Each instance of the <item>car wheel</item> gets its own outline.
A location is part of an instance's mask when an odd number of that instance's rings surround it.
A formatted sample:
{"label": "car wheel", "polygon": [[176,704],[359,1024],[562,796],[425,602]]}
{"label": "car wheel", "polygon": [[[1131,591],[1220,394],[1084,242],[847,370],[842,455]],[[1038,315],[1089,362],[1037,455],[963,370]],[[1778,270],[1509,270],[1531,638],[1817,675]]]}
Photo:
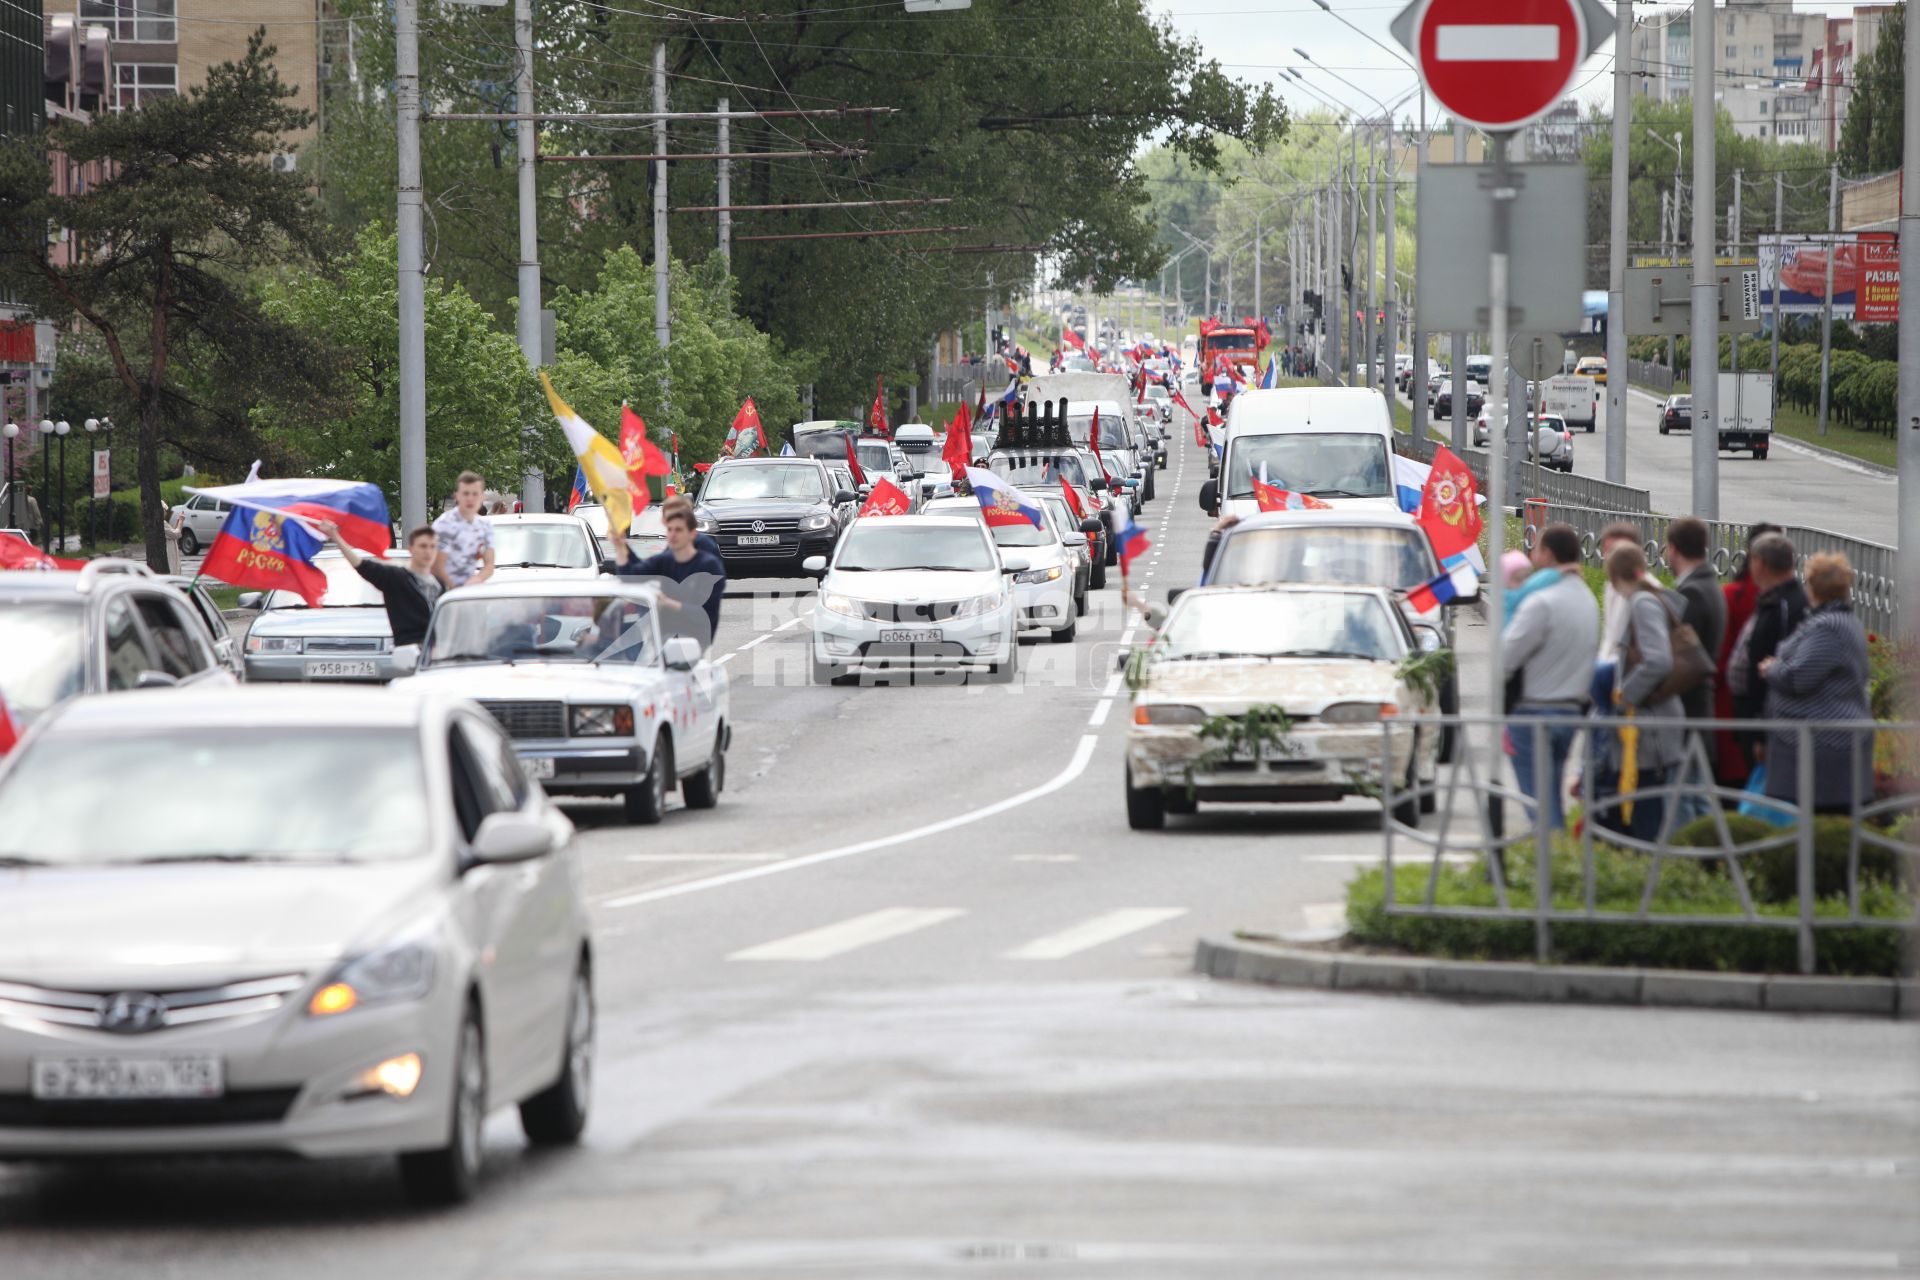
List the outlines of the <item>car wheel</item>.
{"label": "car wheel", "polygon": [[717,806],[725,781],[725,753],[723,748],[725,728],[722,724],[708,762],[702,770],[682,780],[682,796],[689,809],[711,809]]}
{"label": "car wheel", "polygon": [[[1410,761],[1400,794],[1406,797],[1395,802],[1392,809],[1392,820],[1411,829],[1418,829],[1423,810],[1418,797],[1412,795],[1412,790],[1417,784],[1417,771],[1415,761]],[[1419,746],[1416,738],[1414,746],[1414,755],[1417,760]]]}
{"label": "car wheel", "polygon": [[519,1107],[522,1129],[530,1143],[537,1146],[569,1145],[577,1141],[586,1126],[590,1099],[594,1032],[594,1010],[590,968],[583,957],[572,981],[568,1016],[563,1039],[563,1062],[560,1077],[547,1089],[523,1101]]}
{"label": "car wheel", "polygon": [[624,808],[627,822],[637,825],[655,825],[662,821],[666,810],[667,795],[673,780],[673,755],[670,737],[663,732],[656,740],[648,772],[640,785],[624,792]]}
{"label": "car wheel", "polygon": [[449,1205],[468,1201],[476,1187],[481,1166],[487,1087],[484,1039],[477,1010],[469,1002],[459,1030],[453,1072],[447,1145],[433,1150],[400,1154],[398,1162],[402,1183],[408,1199],[417,1205]]}
{"label": "car wheel", "polygon": [[1763,461],[1767,459],[1769,450],[1765,449],[1757,449],[1753,451],[1753,456],[1756,461]]}
{"label": "car wheel", "polygon": [[1663,422],[1659,427],[1659,433],[1663,435],[1669,434],[1669,429],[1666,423]]}
{"label": "car wheel", "polygon": [[1156,491],[1154,471],[1150,470],[1146,473],[1145,482],[1145,500],[1150,502],[1154,499]]}
{"label": "car wheel", "polygon": [[1105,540],[1105,544],[1103,560],[1106,566],[1111,566],[1117,564],[1117,538],[1109,535]]}
{"label": "car wheel", "polygon": [[1006,660],[998,663],[991,664],[987,671],[987,682],[997,684],[1011,684],[1017,677],[1019,666],[1019,651],[1017,634],[1008,634],[1008,656]]}
{"label": "car wheel", "polygon": [[1104,556],[1093,564],[1090,575],[1090,585],[1092,589],[1103,589],[1106,584],[1106,568]]}
{"label": "car wheel", "polygon": [[1048,638],[1050,643],[1070,643],[1076,638],[1077,630],[1077,613],[1065,627],[1051,631]]}
{"label": "car wheel", "polygon": [[183,556],[199,554],[200,548],[200,542],[193,530],[183,526],[181,530],[179,542],[180,551]]}
{"label": "car wheel", "polygon": [[1138,788],[1133,785],[1130,766],[1126,775],[1126,804],[1129,827],[1136,830],[1159,830],[1165,827],[1166,808],[1162,791],[1157,787]]}
{"label": "car wheel", "polygon": [[1590,421],[1585,428],[1586,433],[1591,434],[1595,432],[1596,428],[1596,424]]}
{"label": "car wheel", "polygon": [[1168,815],[1189,816],[1198,812],[1198,799],[1183,785],[1165,789],[1161,792],[1162,806]]}

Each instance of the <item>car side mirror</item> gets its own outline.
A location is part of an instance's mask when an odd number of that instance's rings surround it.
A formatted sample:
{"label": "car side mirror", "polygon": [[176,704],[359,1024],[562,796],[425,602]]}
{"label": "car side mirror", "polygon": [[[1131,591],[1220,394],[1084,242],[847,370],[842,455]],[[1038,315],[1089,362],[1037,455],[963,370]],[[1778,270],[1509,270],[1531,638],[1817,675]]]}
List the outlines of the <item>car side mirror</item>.
{"label": "car side mirror", "polygon": [[1218,515],[1218,485],[1215,480],[1210,479],[1202,483],[1199,494],[1199,504],[1204,513],[1211,515]]}
{"label": "car side mirror", "polygon": [[833,499],[833,505],[840,505],[856,501],[856,494],[850,490],[843,489],[836,492]]}
{"label": "car side mirror", "polygon": [[417,672],[420,664],[421,646],[417,644],[409,644],[395,647],[391,655],[390,665],[396,677],[409,676]]}
{"label": "car side mirror", "polygon": [[1025,572],[1031,568],[1031,560],[1028,556],[1016,554],[1003,557],[1003,572],[1010,573]]}
{"label": "car side mirror", "polygon": [[1070,547],[1085,547],[1088,543],[1088,534],[1072,531],[1062,535],[1063,544]]}
{"label": "car side mirror", "polygon": [[669,670],[684,671],[692,670],[699,660],[701,649],[698,641],[689,636],[675,636],[668,639],[663,647],[663,663]]}
{"label": "car side mirror", "polygon": [[266,593],[257,591],[240,593],[236,602],[239,608],[253,610],[258,610],[264,601]]}
{"label": "car side mirror", "polygon": [[1144,611],[1145,620],[1149,627],[1157,631],[1165,622],[1169,612],[1168,607],[1160,604],[1149,604]]}
{"label": "car side mirror", "polygon": [[1096,477],[1088,480],[1088,487],[1090,491],[1102,491],[1109,488],[1104,478],[1100,477]]}
{"label": "car side mirror", "polygon": [[823,576],[827,567],[826,556],[815,555],[804,558],[801,566],[803,573],[811,576]]}
{"label": "car side mirror", "polygon": [[552,853],[555,842],[552,830],[543,819],[518,812],[496,812],[484,818],[470,846],[470,855],[475,863],[491,864],[529,861]]}
{"label": "car side mirror", "polygon": [[1081,520],[1079,524],[1079,531],[1088,535],[1096,535],[1102,531],[1103,527],[1102,523],[1098,518],[1088,517]]}
{"label": "car side mirror", "polygon": [[602,559],[600,569],[603,574],[610,575],[617,575],[618,564],[615,558],[607,557]]}
{"label": "car side mirror", "polygon": [[1413,628],[1419,651],[1424,654],[1431,654],[1443,647],[1443,640],[1439,631],[1431,626],[1418,625]]}
{"label": "car side mirror", "polygon": [[869,496],[872,488],[871,483],[863,483],[858,488],[858,498],[863,499]]}
{"label": "car side mirror", "polygon": [[138,690],[159,689],[176,687],[179,683],[178,679],[172,675],[161,671],[149,669],[141,672],[136,679],[134,687]]}
{"label": "car side mirror", "polygon": [[1177,601],[1179,597],[1187,591],[1188,587],[1174,587],[1167,590],[1167,602],[1170,605]]}

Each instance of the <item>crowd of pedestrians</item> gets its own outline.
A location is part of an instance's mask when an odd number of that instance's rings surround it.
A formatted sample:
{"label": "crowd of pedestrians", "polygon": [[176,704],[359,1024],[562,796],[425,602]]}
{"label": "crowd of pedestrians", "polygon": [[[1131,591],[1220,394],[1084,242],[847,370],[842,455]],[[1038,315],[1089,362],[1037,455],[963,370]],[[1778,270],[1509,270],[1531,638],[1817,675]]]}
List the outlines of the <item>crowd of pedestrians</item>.
{"label": "crowd of pedestrians", "polygon": [[[1503,653],[1510,726],[1505,743],[1518,789],[1555,829],[1565,826],[1565,795],[1593,794],[1591,820],[1598,828],[1646,841],[1657,840],[1711,810],[1716,782],[1728,808],[1745,796],[1800,804],[1802,730],[1786,727],[1715,730],[1706,721],[1870,721],[1868,637],[1850,604],[1855,572],[1840,553],[1813,555],[1797,575],[1795,547],[1775,524],[1754,525],[1740,569],[1725,585],[1718,580],[1706,522],[1683,516],[1669,522],[1661,551],[1670,586],[1654,574],[1644,529],[1629,520],[1606,526],[1598,541],[1605,582],[1597,601],[1584,576],[1581,537],[1569,524],[1549,524],[1538,534],[1531,554],[1501,565],[1508,584]],[[1849,812],[1871,798],[1873,729],[1813,730],[1812,794],[1804,799],[1816,812]],[[1617,718],[1620,724],[1586,728],[1580,775],[1569,782],[1567,770],[1589,715]]]}

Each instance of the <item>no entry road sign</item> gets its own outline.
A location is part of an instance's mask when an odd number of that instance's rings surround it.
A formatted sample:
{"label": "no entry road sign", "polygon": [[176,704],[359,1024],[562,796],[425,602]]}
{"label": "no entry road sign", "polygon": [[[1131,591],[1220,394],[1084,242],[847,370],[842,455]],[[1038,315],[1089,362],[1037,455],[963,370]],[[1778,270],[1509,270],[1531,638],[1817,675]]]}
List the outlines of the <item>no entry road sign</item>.
{"label": "no entry road sign", "polygon": [[1612,34],[1600,0],[1416,0],[1391,24],[1393,32],[1414,56],[1428,92],[1460,121],[1491,132],[1514,130],[1543,115],[1566,93],[1581,62]]}

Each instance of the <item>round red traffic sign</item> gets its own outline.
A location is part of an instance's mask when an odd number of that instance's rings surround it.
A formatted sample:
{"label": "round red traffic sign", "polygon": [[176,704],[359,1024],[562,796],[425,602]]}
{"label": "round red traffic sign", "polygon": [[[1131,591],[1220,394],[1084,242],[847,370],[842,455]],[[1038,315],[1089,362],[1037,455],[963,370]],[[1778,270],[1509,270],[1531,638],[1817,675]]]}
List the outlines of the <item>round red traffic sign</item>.
{"label": "round red traffic sign", "polygon": [[1513,130],[1546,113],[1565,93],[1588,47],[1584,16],[1578,0],[1425,0],[1415,17],[1411,41],[1428,92],[1462,122],[1490,131]]}

